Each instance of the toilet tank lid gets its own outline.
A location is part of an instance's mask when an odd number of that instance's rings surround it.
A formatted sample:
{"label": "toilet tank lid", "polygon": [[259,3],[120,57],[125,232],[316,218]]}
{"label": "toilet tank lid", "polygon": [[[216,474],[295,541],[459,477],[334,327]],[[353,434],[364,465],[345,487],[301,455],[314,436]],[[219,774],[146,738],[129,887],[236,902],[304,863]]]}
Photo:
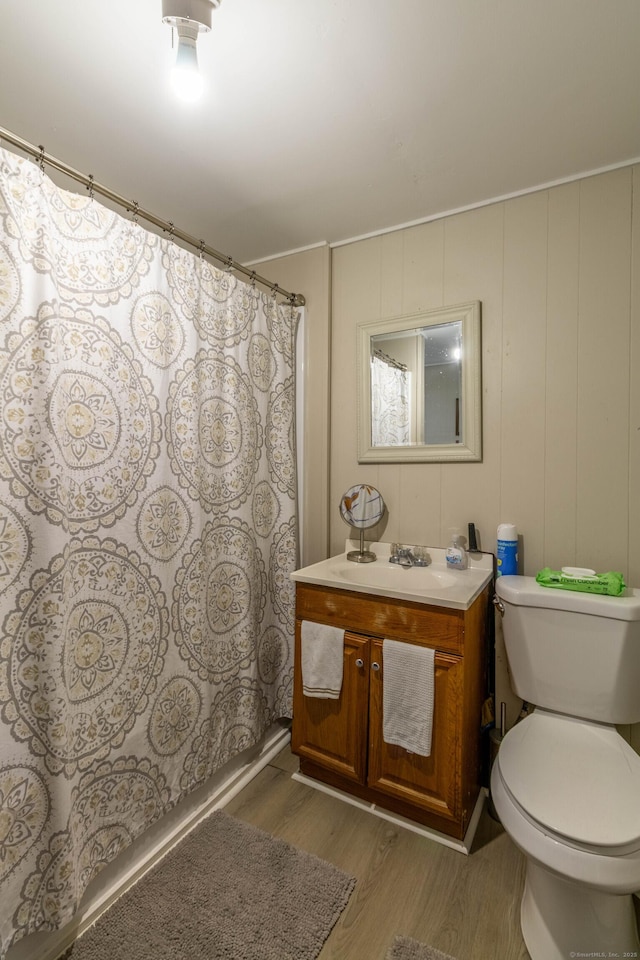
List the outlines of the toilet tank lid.
{"label": "toilet tank lid", "polygon": [[640,757],[613,727],[562,717],[537,710],[508,732],[499,749],[500,766],[504,781],[517,801],[540,825],[577,843],[600,847],[620,847],[640,843]]}
{"label": "toilet tank lid", "polygon": [[522,576],[501,576],[496,579],[496,595],[510,604],[561,610],[629,621],[640,620],[640,589],[627,587],[622,595],[616,597],[586,593],[541,586],[534,577]]}

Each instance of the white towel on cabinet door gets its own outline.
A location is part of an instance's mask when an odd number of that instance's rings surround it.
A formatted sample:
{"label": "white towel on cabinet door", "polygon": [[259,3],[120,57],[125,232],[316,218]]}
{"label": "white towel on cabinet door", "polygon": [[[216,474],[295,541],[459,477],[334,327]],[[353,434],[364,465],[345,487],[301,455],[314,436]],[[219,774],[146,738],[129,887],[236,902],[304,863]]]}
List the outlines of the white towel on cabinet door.
{"label": "white towel on cabinet door", "polygon": [[343,675],[344,633],[343,629],[303,620],[301,626],[301,661],[303,689],[304,696],[327,699],[338,699],[341,691]]}
{"label": "white towel on cabinet door", "polygon": [[384,638],[383,645],[383,740],[387,743],[400,746],[411,752],[424,756],[430,756],[433,722],[434,697],[435,653],[433,649]]}

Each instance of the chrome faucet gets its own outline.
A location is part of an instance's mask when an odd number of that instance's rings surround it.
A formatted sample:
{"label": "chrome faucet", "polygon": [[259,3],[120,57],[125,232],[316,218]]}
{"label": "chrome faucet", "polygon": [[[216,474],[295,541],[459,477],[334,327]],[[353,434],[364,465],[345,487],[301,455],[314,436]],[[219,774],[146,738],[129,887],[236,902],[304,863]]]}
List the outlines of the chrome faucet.
{"label": "chrome faucet", "polygon": [[425,547],[406,547],[398,543],[391,544],[391,554],[388,562],[397,564],[403,567],[422,566],[428,566],[430,562],[430,558]]}

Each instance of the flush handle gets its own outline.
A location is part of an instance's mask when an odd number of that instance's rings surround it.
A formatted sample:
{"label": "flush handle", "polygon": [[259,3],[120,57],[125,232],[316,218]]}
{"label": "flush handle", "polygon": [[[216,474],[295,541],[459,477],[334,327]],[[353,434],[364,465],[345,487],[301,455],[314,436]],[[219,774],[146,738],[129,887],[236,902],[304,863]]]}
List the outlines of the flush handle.
{"label": "flush handle", "polygon": [[503,603],[497,595],[494,595],[492,602],[502,617],[503,617],[505,612],[505,608]]}

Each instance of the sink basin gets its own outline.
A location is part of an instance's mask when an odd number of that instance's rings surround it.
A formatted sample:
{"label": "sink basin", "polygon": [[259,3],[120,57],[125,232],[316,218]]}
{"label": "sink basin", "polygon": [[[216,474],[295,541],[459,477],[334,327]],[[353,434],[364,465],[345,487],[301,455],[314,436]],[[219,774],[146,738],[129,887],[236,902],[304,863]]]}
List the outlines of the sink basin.
{"label": "sink basin", "polygon": [[345,553],[298,570],[290,575],[294,581],[303,582],[432,605],[468,609],[493,575],[493,557],[485,554],[470,559],[468,568],[464,570],[452,570],[446,567],[445,550],[438,548],[427,548],[433,562],[427,567],[405,567],[389,562],[390,544],[380,543],[369,545],[378,558],[373,562],[360,564],[346,559],[346,553],[355,547],[352,541],[347,541]]}
{"label": "sink basin", "polygon": [[456,585],[458,571],[453,572],[432,566],[426,567],[406,567],[379,560],[369,564],[363,564],[347,561],[341,556],[329,563],[329,569],[335,577],[353,584],[361,584],[373,587],[415,592],[423,592],[430,589],[440,590]]}

